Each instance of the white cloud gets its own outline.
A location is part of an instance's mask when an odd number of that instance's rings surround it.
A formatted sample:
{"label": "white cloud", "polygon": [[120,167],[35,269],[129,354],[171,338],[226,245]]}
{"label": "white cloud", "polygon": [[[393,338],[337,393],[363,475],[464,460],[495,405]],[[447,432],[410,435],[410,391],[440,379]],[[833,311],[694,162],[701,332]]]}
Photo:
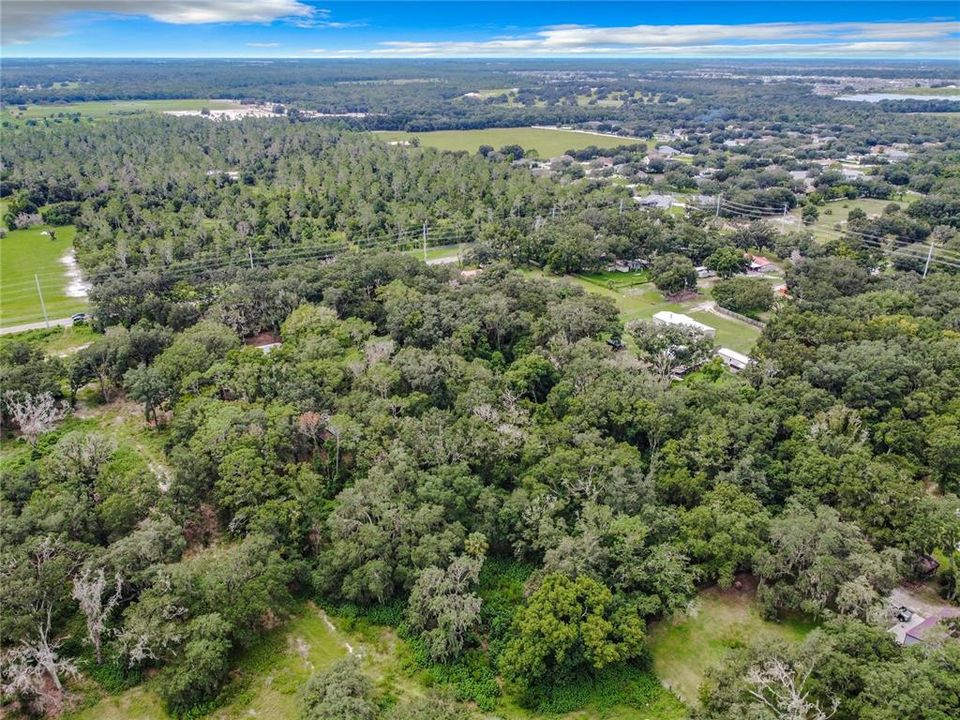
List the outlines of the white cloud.
{"label": "white cloud", "polygon": [[532,35],[471,41],[386,41],[369,52],[373,56],[418,57],[559,56],[607,55],[639,57],[674,56],[705,57],[877,57],[881,56],[954,58],[960,55],[960,22],[950,20],[921,22],[875,23],[764,23],[733,25],[642,25],[626,27],[600,27],[576,25],[547,26]]}
{"label": "white cloud", "polygon": [[360,57],[369,56],[369,51],[360,49],[336,49],[315,48],[301,51],[317,57]]}
{"label": "white cloud", "polygon": [[583,26],[545,28],[537,34],[543,46],[548,48],[581,47],[595,44],[649,46],[669,46],[754,41],[782,42],[792,40],[823,41],[874,39],[925,39],[944,38],[960,32],[960,22],[941,22],[853,23],[764,23],[733,25],[645,25],[606,28]]}
{"label": "white cloud", "polygon": [[313,7],[300,0],[4,0],[0,5],[3,44],[14,44],[28,42],[40,37],[63,34],[62,20],[65,16],[75,14],[102,13],[125,16],[146,16],[160,22],[180,25],[231,22],[265,23],[285,19],[304,24],[323,21],[329,15],[329,11]]}
{"label": "white cloud", "polygon": [[255,48],[275,48],[280,46],[280,43],[274,42],[251,42],[244,44],[248,47]]}

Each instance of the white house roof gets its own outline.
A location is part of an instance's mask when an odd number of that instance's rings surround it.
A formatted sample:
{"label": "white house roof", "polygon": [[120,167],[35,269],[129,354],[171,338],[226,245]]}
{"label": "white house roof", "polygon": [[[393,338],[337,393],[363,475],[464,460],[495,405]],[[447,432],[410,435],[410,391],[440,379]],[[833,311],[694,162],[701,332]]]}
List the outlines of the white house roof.
{"label": "white house roof", "polygon": [[717,350],[717,355],[727,360],[733,361],[744,366],[749,365],[752,361],[748,356],[731,349],[724,347],[722,347]]}
{"label": "white house roof", "polygon": [[669,311],[661,311],[654,314],[653,321],[667,324],[683,326],[698,330],[712,337],[715,333],[715,329],[705,324],[701,323],[686,315]]}

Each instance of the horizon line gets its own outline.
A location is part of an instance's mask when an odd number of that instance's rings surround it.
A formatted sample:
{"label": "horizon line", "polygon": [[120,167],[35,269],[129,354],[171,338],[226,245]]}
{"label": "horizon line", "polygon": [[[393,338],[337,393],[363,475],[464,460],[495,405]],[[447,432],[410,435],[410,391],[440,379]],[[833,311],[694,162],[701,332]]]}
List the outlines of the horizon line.
{"label": "horizon line", "polygon": [[721,60],[731,63],[754,60],[771,60],[781,62],[793,62],[842,61],[851,63],[880,60],[905,63],[914,62],[939,62],[960,64],[960,57],[921,56],[912,58],[904,58],[896,56],[867,56],[852,58],[843,56],[787,57],[770,55],[742,56],[732,58],[722,55],[666,55],[655,57],[639,57],[628,55],[593,55],[589,56],[575,55],[555,55],[539,57],[498,55],[453,55],[449,56],[393,55],[389,57],[360,55],[348,56],[301,55],[269,56],[243,55],[199,56],[122,56],[100,55],[17,55],[5,57],[0,56],[0,68],[5,61],[28,60],[126,60],[131,61],[144,60],[264,60],[351,61],[360,60],[384,62],[403,60],[438,61],[467,60],[536,62],[540,61],[573,60],[580,62],[592,62],[608,60],[627,60],[641,62],[667,60]]}

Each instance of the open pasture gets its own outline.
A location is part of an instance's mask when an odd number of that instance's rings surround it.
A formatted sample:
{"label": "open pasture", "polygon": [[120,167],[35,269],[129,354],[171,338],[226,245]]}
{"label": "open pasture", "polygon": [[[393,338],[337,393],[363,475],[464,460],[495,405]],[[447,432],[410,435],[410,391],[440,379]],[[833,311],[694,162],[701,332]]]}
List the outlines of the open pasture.
{"label": "open pasture", "polygon": [[396,143],[411,142],[416,138],[422,146],[431,147],[442,150],[475,152],[484,144],[498,149],[506,145],[519,145],[526,150],[536,150],[541,158],[555,157],[569,150],[577,150],[592,146],[608,148],[636,143],[641,140],[560,129],[520,127],[516,128],[494,128],[475,130],[454,130],[413,133],[398,131],[379,131],[375,133],[383,141]]}

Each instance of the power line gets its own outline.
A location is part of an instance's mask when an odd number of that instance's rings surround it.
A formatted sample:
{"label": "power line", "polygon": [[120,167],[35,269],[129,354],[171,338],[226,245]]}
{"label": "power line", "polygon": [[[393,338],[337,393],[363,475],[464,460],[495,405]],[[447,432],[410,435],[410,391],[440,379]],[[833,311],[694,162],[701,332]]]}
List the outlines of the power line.
{"label": "power line", "polygon": [[[905,251],[903,246],[888,247],[886,243],[878,240],[868,239],[862,239],[861,242],[870,248],[887,254],[914,259],[920,259],[922,256],[915,253]],[[933,252],[929,252],[930,262],[956,269],[960,269],[960,261],[956,258],[949,256],[945,259],[937,258]],[[832,235],[834,240],[841,240],[846,239],[842,231],[823,228],[822,231]],[[931,243],[930,246],[935,251],[942,250]],[[915,245],[922,245],[922,243],[915,243]]]}
{"label": "power line", "polygon": [[743,203],[736,201],[726,199],[722,199],[721,202],[722,205],[741,207],[747,209],[752,209],[767,212],[772,212],[782,216],[783,213],[783,205],[781,205],[779,209],[766,205],[758,205],[747,203]]}

